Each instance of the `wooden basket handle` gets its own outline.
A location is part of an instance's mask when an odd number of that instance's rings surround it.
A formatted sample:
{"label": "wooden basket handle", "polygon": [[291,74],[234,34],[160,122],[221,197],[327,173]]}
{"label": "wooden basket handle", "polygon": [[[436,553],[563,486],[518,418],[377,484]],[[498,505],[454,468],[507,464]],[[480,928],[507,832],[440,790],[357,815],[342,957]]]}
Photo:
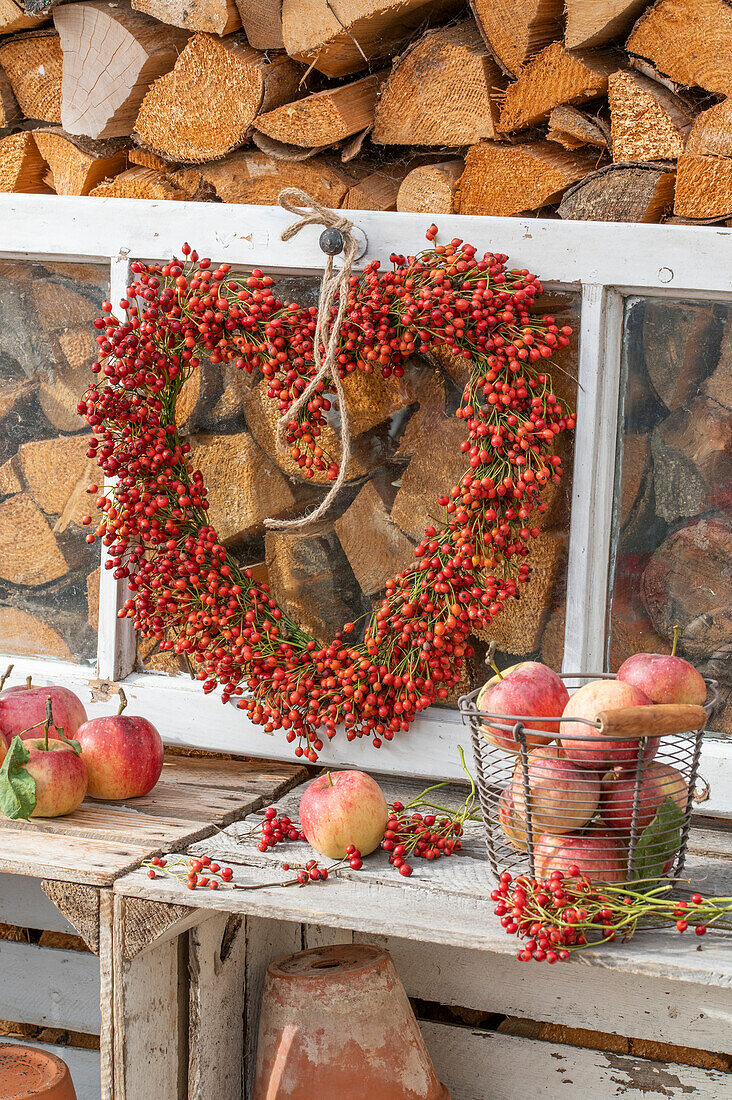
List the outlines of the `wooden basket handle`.
{"label": "wooden basket handle", "polygon": [[656,704],[654,705],[623,708],[603,711],[597,715],[600,730],[605,736],[620,737],[626,735],[652,737],[667,734],[676,734],[699,730],[706,724],[707,716],[703,707],[685,704]]}

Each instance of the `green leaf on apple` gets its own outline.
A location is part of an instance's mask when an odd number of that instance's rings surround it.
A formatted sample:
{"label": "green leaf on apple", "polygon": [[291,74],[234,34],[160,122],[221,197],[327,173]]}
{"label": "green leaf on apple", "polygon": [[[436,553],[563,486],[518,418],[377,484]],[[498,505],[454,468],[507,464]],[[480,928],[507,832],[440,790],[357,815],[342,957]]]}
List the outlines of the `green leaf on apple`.
{"label": "green leaf on apple", "polygon": [[71,748],[75,752],[77,756],[80,756],[82,752],[82,746],[78,740],[67,738],[65,735],[64,728],[60,727],[54,726],[55,731],[59,739]]}
{"label": "green leaf on apple", "polygon": [[678,852],[681,842],[681,832],[685,816],[672,799],[667,796],[659,807],[654,818],[641,833],[635,854],[633,879],[638,879],[655,881],[661,877],[665,865]]}
{"label": "green leaf on apple", "polygon": [[36,782],[24,766],[29,761],[29,753],[22,739],[16,735],[12,741],[0,770],[0,810],[10,819],[28,819],[36,806]]}

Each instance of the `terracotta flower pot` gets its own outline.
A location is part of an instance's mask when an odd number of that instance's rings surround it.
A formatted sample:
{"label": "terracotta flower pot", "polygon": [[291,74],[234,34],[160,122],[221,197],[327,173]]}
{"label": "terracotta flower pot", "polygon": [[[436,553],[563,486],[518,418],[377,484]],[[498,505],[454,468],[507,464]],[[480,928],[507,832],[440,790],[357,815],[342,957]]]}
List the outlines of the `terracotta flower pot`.
{"label": "terracotta flower pot", "polygon": [[50,1053],[37,1048],[18,1044],[0,1043],[0,1100],[78,1100],[67,1065],[61,1059]]}
{"label": "terracotta flower pot", "polygon": [[449,1092],[438,1082],[414,1014],[388,952],[371,945],[339,945],[309,950],[273,961],[268,968],[264,989],[257,1054],[254,1100],[390,1100],[449,1100]]}

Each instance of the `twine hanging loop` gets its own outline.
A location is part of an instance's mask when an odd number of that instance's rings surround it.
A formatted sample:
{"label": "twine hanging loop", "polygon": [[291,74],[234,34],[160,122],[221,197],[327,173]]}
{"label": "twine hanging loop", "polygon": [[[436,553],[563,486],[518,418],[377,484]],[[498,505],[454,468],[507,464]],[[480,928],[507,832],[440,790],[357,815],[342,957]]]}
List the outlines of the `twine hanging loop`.
{"label": "twine hanging loop", "polygon": [[[340,415],[340,434],[341,454],[338,474],[329,491],[315,510],[304,516],[290,520],[266,519],[267,528],[296,531],[309,527],[325,514],[337,496],[345,480],[351,454],[351,443],[347,407],[338,364],[340,331],[347,303],[349,280],[359,247],[352,222],[337,212],[319,203],[301,189],[289,188],[280,192],[278,199],[280,205],[298,219],[282,232],[281,239],[286,242],[308,225],[322,225],[326,230],[337,229],[343,237],[343,262],[341,267],[334,271],[332,248],[324,248],[326,259],[321,285],[313,349],[315,372],[311,381],[278,422],[276,436],[277,449],[286,452],[288,425],[307,404],[321,381],[328,380],[338,399]],[[331,316],[337,296],[336,316]],[[325,242],[332,247],[334,242]]]}

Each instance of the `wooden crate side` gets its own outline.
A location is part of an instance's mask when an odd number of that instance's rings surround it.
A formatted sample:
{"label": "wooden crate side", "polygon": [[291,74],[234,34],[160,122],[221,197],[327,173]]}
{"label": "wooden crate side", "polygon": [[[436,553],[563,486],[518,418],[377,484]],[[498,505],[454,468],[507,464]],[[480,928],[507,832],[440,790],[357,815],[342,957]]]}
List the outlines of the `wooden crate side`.
{"label": "wooden crate side", "polygon": [[41,887],[41,881],[37,878],[25,875],[0,873],[0,923],[26,928],[41,929],[72,934],[77,934],[76,929],[62,914],[50,900]]}
{"label": "wooden crate side", "polygon": [[729,1077],[723,1073],[634,1057],[572,1047],[557,1043],[507,1036],[466,1027],[421,1021],[420,1026],[438,1076],[458,1100],[491,1100],[498,1095],[507,1100],[524,1100],[538,1094],[570,1100],[583,1100],[592,1095],[600,1097],[622,1096],[628,1100],[646,1100],[649,1094],[681,1099],[693,1095],[711,1100],[726,1093],[729,1088]]}
{"label": "wooden crate side", "polygon": [[41,946],[18,942],[0,941],[0,973],[3,979],[0,985],[0,1018],[16,1022],[34,1024],[99,1035],[101,1026],[98,959],[90,953]]}

